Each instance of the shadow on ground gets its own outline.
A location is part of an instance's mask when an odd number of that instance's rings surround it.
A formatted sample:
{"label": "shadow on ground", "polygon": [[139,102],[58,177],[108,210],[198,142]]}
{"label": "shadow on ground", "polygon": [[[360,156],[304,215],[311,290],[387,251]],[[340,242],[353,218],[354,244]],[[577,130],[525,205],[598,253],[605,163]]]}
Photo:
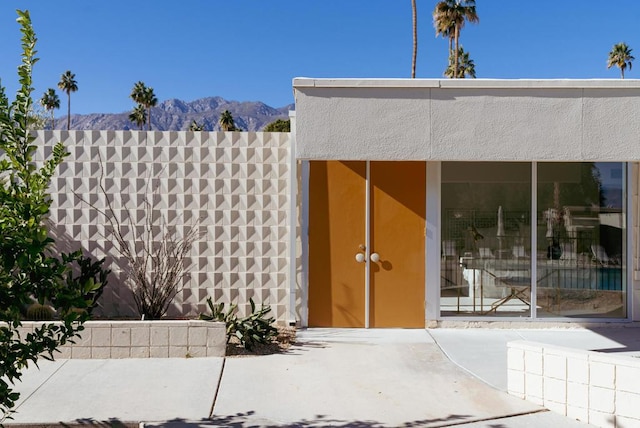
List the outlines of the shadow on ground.
{"label": "shadow on ground", "polygon": [[[176,419],[160,423],[144,423],[145,428],[160,428],[164,427],[177,428],[201,428],[213,427],[258,428],[296,427],[300,428],[315,427],[360,428],[389,428],[390,426],[380,422],[369,420],[358,421],[354,420],[341,420],[318,414],[314,419],[306,419],[283,424],[255,417],[255,412],[249,411],[227,416],[214,416],[210,419],[205,419],[198,421],[188,421],[180,419]],[[456,425],[466,422],[471,422],[468,415],[451,415],[445,418],[428,419],[405,422],[394,426],[398,428],[441,427]]]}
{"label": "shadow on ground", "polygon": [[289,343],[275,342],[267,344],[260,344],[249,350],[245,349],[242,345],[236,342],[231,342],[227,344],[225,357],[249,357],[265,355],[283,354],[292,355],[297,355],[304,351],[304,348],[326,348],[327,344],[322,342],[300,341],[293,341]]}
{"label": "shadow on ground", "polygon": [[[110,418],[106,420],[84,419],[78,419],[71,423],[60,422],[59,425],[53,425],[58,427],[73,428],[83,427],[102,428],[138,428],[140,423],[128,422],[124,422],[116,418]],[[45,424],[42,425],[36,425],[40,427],[49,426]]]}
{"label": "shadow on ground", "polygon": [[636,326],[637,327],[615,327],[593,328],[590,329],[591,331],[616,342],[623,346],[621,347],[593,349],[591,350],[606,353],[640,352],[640,328]]}

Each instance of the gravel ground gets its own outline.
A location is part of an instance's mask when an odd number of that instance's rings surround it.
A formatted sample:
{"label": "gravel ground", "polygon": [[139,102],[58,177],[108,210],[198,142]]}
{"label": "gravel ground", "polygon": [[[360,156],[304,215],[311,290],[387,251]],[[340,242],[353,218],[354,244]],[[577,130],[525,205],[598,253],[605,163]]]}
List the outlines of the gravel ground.
{"label": "gravel ground", "polygon": [[296,331],[295,327],[278,327],[278,335],[275,340],[268,344],[263,345],[261,344],[257,345],[250,351],[246,350],[239,342],[237,338],[232,337],[226,348],[226,357],[247,357],[259,355],[268,355],[286,352],[296,340]]}

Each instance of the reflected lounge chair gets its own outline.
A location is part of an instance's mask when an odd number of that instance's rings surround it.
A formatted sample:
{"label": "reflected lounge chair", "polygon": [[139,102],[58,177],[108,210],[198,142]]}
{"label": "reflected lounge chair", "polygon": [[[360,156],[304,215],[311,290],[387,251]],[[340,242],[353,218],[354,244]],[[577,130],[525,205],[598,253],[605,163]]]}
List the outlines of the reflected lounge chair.
{"label": "reflected lounge chair", "polygon": [[560,258],[560,260],[571,261],[575,261],[578,259],[578,255],[575,251],[574,248],[574,244],[571,242],[564,242],[560,244],[562,252]]}
{"label": "reflected lounge chair", "polygon": [[490,248],[485,247],[481,247],[477,250],[479,250],[479,257],[482,259],[491,259],[495,258]]}
{"label": "reflected lounge chair", "polygon": [[512,251],[513,257],[517,259],[527,258],[528,256],[526,253],[524,245],[515,245],[517,246],[513,246]]}
{"label": "reflected lounge chair", "polygon": [[456,242],[452,240],[446,240],[442,242],[442,258],[445,259],[455,258],[457,256],[456,247]]}
{"label": "reflected lounge chair", "polygon": [[597,263],[603,265],[609,265],[612,261],[606,252],[603,246],[595,244],[591,244],[591,249],[593,256],[593,260]]}

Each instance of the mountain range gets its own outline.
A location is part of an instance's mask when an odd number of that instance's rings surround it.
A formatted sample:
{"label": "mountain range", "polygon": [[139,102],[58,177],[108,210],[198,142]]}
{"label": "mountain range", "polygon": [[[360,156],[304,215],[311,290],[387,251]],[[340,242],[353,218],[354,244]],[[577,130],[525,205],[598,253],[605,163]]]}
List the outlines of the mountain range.
{"label": "mountain range", "polygon": [[[294,110],[294,103],[278,108],[273,108],[261,102],[247,102],[229,101],[217,96],[204,98],[188,102],[176,99],[170,99],[160,103],[151,109],[151,130],[171,131],[186,130],[194,119],[205,131],[216,131],[221,130],[218,122],[220,116],[226,109],[232,114],[236,127],[246,131],[259,131],[268,124],[278,119],[288,119],[290,110]],[[135,130],[140,128],[129,120],[130,111],[112,114],[107,113],[71,114],[70,128],[76,130]],[[55,129],[66,129],[67,116],[56,118]]]}

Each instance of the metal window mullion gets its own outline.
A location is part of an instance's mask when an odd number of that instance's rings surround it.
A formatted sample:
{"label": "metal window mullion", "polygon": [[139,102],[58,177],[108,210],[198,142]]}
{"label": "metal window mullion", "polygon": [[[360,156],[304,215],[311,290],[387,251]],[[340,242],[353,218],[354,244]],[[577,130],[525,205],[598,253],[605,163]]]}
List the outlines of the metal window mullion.
{"label": "metal window mullion", "polygon": [[531,276],[530,315],[532,319],[537,319],[537,179],[537,162],[532,162],[531,167],[532,168],[531,175],[531,193],[532,191],[531,200],[531,247],[530,251],[531,257]]}
{"label": "metal window mullion", "polygon": [[[623,243],[623,254],[625,254],[626,265],[623,274],[623,279],[625,287],[626,310],[626,319],[630,320],[634,319],[633,308],[633,290],[634,254],[633,250],[638,248],[638,244],[633,241],[634,220],[633,211],[633,195],[637,190],[634,193],[633,173],[633,163],[626,162],[622,164],[623,168],[625,189],[623,189],[625,196],[623,209],[623,213],[625,217],[626,239]],[[638,180],[636,180],[635,186],[638,186]],[[638,212],[640,216],[640,208]]]}

